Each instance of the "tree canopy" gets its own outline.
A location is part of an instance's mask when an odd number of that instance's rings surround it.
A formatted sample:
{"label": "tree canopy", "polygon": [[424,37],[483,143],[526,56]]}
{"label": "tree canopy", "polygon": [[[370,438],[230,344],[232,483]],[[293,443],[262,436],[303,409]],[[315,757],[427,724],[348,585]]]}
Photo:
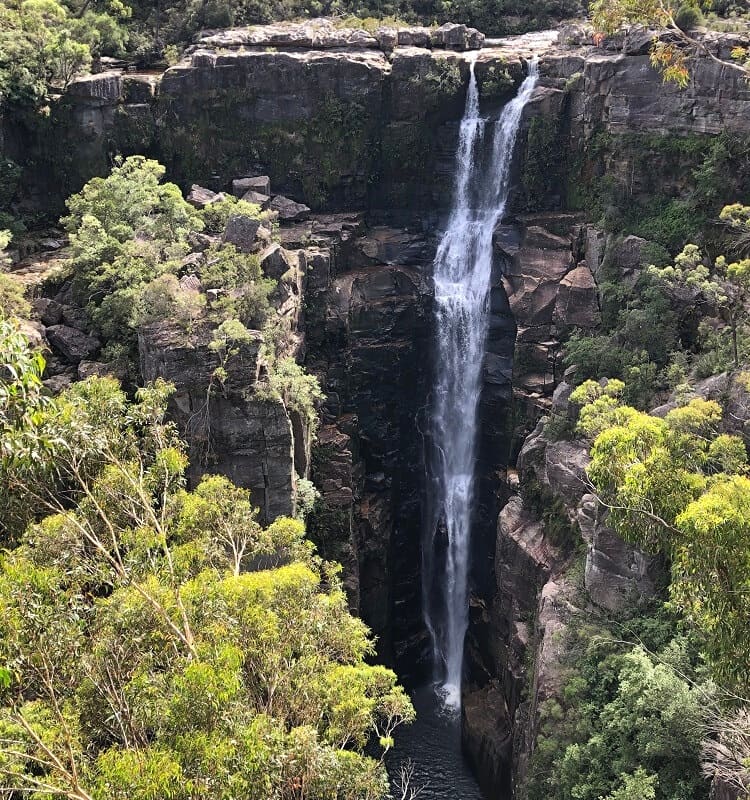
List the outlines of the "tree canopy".
{"label": "tree canopy", "polygon": [[[38,387],[39,360],[28,350],[5,360],[5,423],[14,434],[3,438],[6,458],[18,464],[34,459],[27,444],[40,447],[37,410],[51,417],[45,427],[57,437],[55,461],[67,482],[66,492],[33,493],[45,515],[37,515],[0,564],[0,771],[3,786],[14,792],[92,800],[178,798],[222,798],[363,800],[384,797],[388,786],[382,761],[366,746],[390,747],[393,729],[414,714],[392,671],[365,663],[373,646],[363,623],[350,615],[336,567],[315,557],[299,520],[280,518],[264,529],[258,522],[248,493],[219,476],[207,477],[191,492],[184,486],[185,451],[163,414],[169,387],[163,384],[141,390],[136,403],[129,402],[110,379],[89,379],[76,386],[77,397],[108,399],[103,415],[109,423],[98,438],[96,469],[86,468],[72,435],[83,430],[64,417],[70,395],[29,408]],[[19,487],[3,484],[6,495]]]}
{"label": "tree canopy", "polygon": [[603,387],[591,381],[581,385],[570,398],[583,404],[578,429],[593,438],[588,475],[602,502],[609,510],[609,522],[619,535],[651,552],[662,551],[669,556],[672,566],[671,599],[703,636],[704,645],[717,677],[741,692],[750,690],[747,655],[750,651],[750,487],[746,447],[740,437],[719,432],[722,410],[717,402],[694,398],[659,418],[618,403],[623,384]]}

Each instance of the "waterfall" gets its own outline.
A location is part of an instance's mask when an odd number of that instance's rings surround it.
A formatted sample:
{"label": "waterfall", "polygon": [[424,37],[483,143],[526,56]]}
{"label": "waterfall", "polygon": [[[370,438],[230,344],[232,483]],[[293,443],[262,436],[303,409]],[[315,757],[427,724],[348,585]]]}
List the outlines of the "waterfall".
{"label": "waterfall", "polygon": [[[436,682],[448,708],[459,709],[464,641],[468,620],[468,586],[478,407],[487,330],[493,231],[504,212],[508,196],[514,147],[523,111],[537,82],[537,64],[532,62],[527,77],[494,124],[481,118],[474,60],[462,119],[456,156],[455,198],[448,223],[439,245],[434,264],[436,343],[436,376],[433,395],[427,464],[430,476],[430,508],[426,517],[422,570],[424,619],[432,641]],[[485,142],[485,134],[491,134],[491,141]]]}

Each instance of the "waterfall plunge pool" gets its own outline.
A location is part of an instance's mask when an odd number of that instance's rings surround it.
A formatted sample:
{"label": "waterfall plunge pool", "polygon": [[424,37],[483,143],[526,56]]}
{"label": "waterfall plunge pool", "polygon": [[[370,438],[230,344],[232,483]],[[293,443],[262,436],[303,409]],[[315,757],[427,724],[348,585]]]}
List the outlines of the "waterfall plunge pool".
{"label": "waterfall plunge pool", "polygon": [[[410,695],[417,713],[416,722],[396,730],[395,746],[386,759],[392,787],[391,795],[394,800],[401,800],[402,796],[399,780],[401,770],[412,766],[410,786],[417,800],[484,800],[468,761],[463,756],[461,745],[461,726],[460,715],[454,711],[446,710],[443,702],[433,686],[427,685],[416,690]],[[411,797],[407,792],[405,800]]]}

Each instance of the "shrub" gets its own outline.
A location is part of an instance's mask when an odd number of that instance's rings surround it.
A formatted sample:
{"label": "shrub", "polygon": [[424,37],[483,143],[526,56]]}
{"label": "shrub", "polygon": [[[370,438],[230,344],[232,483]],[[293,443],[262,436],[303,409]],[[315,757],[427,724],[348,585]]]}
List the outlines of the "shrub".
{"label": "shrub", "polygon": [[258,220],[261,216],[261,209],[259,205],[240,200],[232,196],[228,196],[224,199],[207,205],[201,212],[206,232],[217,234],[223,233],[230,217],[236,215],[244,215]]}
{"label": "shrub", "polygon": [[674,15],[674,20],[677,26],[683,31],[687,32],[699,26],[703,21],[703,16],[699,7],[686,3],[681,5]]}

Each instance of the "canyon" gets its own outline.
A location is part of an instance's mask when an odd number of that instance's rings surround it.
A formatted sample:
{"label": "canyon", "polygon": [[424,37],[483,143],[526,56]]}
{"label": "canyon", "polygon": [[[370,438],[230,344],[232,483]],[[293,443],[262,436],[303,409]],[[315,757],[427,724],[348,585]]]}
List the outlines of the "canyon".
{"label": "canyon", "polygon": [[[572,329],[596,330],[602,321],[600,286],[605,279],[632,283],[648,261],[646,237],[612,235],[590,217],[590,195],[605,177],[627,204],[655,194],[668,199],[683,197],[707,148],[720,135],[750,136],[750,90],[740,69],[700,57],[685,90],[665,83],[650,65],[648,51],[654,34],[641,29],[596,45],[584,26],[491,41],[466,26],[380,28],[374,33],[313,21],[204,33],[176,65],[157,75],[111,69],[73,81],[42,120],[8,115],[2,120],[2,152],[24,168],[24,204],[53,212],[91,176],[107,173],[115,154],[141,153],[158,159],[186,193],[227,191],[233,182],[267,175],[269,205],[279,211],[277,241],[264,242],[260,254],[264,274],[280,281],[274,302],[294,333],[291,351],[319,379],[326,397],[315,443],[300,416],[256,390],[262,370],[257,337],[230,358],[225,391],[198,417],[215,362],[207,334],[162,324],[143,329],[139,338],[141,378],[165,377],[177,386],[171,410],[188,439],[196,473],[203,464],[249,489],[265,520],[293,512],[296,482],[309,477],[322,494],[308,527],[322,557],[342,562],[350,604],[377,635],[378,658],[416,687],[431,674],[431,647],[422,611],[422,538],[426,509],[424,437],[434,422],[431,392],[436,380],[434,259],[453,201],[454,161],[470,75],[475,74],[480,115],[496,121],[538,58],[539,80],[523,112],[507,202],[492,232],[486,346],[481,368],[464,681],[462,688],[463,746],[488,797],[522,783],[538,730],[540,705],[561,690],[561,638],[580,601],[575,585],[582,581],[590,606],[613,611],[661,586],[663,563],[628,546],[612,532],[584,481],[586,447],[551,437],[542,420],[571,418],[569,383],[559,353]],[[52,345],[55,387],[102,368],[95,351],[71,347],[85,331],[44,305],[40,332]],[[584,574],[574,575],[571,542],[553,539],[542,506],[552,507],[585,549]],[[743,40],[739,36],[707,34],[706,46],[724,57]],[[207,463],[202,452],[210,428],[213,453]]]}

